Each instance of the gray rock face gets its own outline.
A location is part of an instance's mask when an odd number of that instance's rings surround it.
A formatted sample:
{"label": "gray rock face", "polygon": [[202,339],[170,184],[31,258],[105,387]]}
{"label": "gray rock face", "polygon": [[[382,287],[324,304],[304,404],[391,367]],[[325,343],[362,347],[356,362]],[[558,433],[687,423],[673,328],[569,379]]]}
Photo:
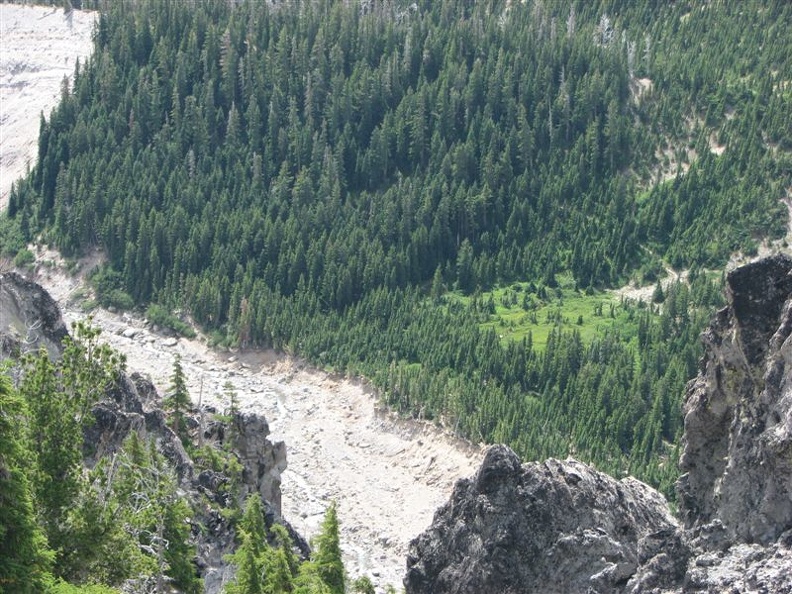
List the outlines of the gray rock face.
{"label": "gray rock face", "polygon": [[733,543],[726,551],[699,551],[689,566],[682,589],[677,591],[688,593],[757,593],[792,594],[792,533],[767,547],[755,544]]}
{"label": "gray rock face", "polygon": [[246,413],[235,415],[232,421],[235,427],[233,448],[238,454],[243,466],[243,497],[255,490],[267,501],[271,504],[279,516],[281,512],[281,473],[287,469],[286,448],[283,442],[272,443],[268,438],[269,432],[269,427],[265,418],[259,415]]}
{"label": "gray rock face", "polygon": [[243,500],[252,493],[258,492],[271,506],[277,515],[281,514],[281,473],[287,468],[286,447],[283,442],[271,442],[268,438],[270,433],[267,420],[259,415],[248,413],[235,413],[228,423],[210,421],[204,431],[204,439],[223,445],[228,444],[237,455],[243,467],[243,480],[240,496]]}
{"label": "gray rock face", "polygon": [[792,338],[792,260],[781,255],[736,269],[728,278],[729,306],[718,313],[710,328],[703,335],[707,351],[698,377],[689,384],[684,406],[685,428],[680,466],[684,473],[678,485],[682,514],[687,527],[696,531],[717,520],[726,541],[769,544],[792,527]]}
{"label": "gray rock face", "polygon": [[68,334],[67,329],[62,319],[58,305],[47,292],[38,285],[13,272],[0,274],[0,360],[42,347],[46,347],[51,356],[57,356],[61,351],[61,342]]}
{"label": "gray rock face", "polygon": [[706,350],[698,377],[689,383],[684,405],[685,427],[678,492],[682,527],[671,515],[663,496],[634,479],[616,480],[573,460],[523,464],[504,446],[492,446],[475,478],[458,482],[450,501],[439,509],[430,528],[411,543],[405,582],[407,594],[570,592],[598,594],[762,592],[792,594],[792,258],[777,256],[736,270],[728,276],[728,306],[718,313],[703,337]]}
{"label": "gray rock face", "polygon": [[[647,563],[661,553],[654,540],[666,541],[678,531],[678,525],[668,510],[663,497],[647,486],[633,479],[616,480],[574,460],[521,464],[515,453],[505,446],[493,446],[488,451],[476,478],[457,483],[452,500],[438,511],[431,528],[412,543],[406,581],[407,591],[413,593],[465,593],[542,591],[548,593],[587,592],[591,588],[598,592],[622,592],[642,561]],[[662,566],[676,574],[684,573],[685,555]]]}

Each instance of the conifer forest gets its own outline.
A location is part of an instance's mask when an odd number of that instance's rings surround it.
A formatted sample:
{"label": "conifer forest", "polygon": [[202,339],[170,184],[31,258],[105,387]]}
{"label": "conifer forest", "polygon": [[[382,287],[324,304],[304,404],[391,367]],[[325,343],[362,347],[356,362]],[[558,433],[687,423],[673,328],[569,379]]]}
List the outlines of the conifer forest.
{"label": "conifer forest", "polygon": [[[406,416],[432,419],[473,442],[507,443],[524,459],[575,456],[617,476],[634,475],[673,497],[684,388],[699,366],[701,330],[722,303],[722,270],[733,253],[751,254],[788,233],[786,200],[792,200],[792,4],[782,1],[527,0],[355,1],[83,0],[100,10],[91,60],[76,65],[72,84],[64,84],[58,108],[40,122],[38,164],[14,186],[0,225],[0,252],[12,258],[34,239],[55,246],[69,258],[99,246],[108,261],[92,278],[102,304],[147,310],[166,324],[190,318],[219,345],[284,350],[321,367],[370,379],[390,407]],[[651,300],[636,302],[612,291],[629,283],[655,287]],[[129,454],[156,468],[156,455],[133,443]],[[166,498],[162,502],[172,519],[186,512]],[[75,576],[69,559],[57,559],[63,577]],[[27,387],[8,401],[22,407]],[[29,377],[46,377],[42,361]],[[45,503],[58,513],[58,494]],[[245,534],[261,528],[249,518]],[[185,576],[184,592],[196,586]]]}

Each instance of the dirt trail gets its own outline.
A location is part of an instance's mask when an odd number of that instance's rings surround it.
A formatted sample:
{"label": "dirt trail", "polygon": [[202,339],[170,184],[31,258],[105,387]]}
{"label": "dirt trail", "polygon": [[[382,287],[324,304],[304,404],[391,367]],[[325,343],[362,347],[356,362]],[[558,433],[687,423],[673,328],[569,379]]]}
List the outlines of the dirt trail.
{"label": "dirt trail", "polygon": [[61,85],[64,76],[71,78],[78,58],[84,63],[91,50],[91,33],[95,19],[94,12],[72,10],[68,17],[62,9],[0,4],[0,211],[4,211],[12,183],[26,172],[27,167],[35,164],[39,126],[39,116],[43,112],[47,118],[60,97]]}

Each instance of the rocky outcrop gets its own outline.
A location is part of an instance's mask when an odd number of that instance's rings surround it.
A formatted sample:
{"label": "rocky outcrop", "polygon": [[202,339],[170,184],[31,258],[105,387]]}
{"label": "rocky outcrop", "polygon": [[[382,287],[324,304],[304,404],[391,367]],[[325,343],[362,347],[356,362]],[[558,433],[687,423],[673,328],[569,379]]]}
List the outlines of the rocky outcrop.
{"label": "rocky outcrop", "polygon": [[455,488],[451,501],[438,511],[432,527],[412,543],[406,580],[407,591],[414,594],[449,592],[459,594],[537,592],[555,593],[582,592],[623,592],[640,564],[653,563],[664,570],[664,579],[655,581],[657,586],[685,573],[686,551],[680,542],[672,559],[656,543],[667,544],[678,532],[678,525],[669,512],[664,498],[654,490],[634,479],[616,480],[574,460],[521,464],[515,453],[505,446],[493,446],[488,451],[477,475],[471,480],[460,481]]}
{"label": "rocky outcrop", "polygon": [[[234,530],[222,510],[235,504],[242,505],[250,494],[259,494],[264,501],[265,517],[268,527],[275,523],[284,524],[296,548],[305,559],[311,554],[308,544],[281,516],[280,474],[286,467],[286,449],[282,442],[273,443],[268,439],[269,429],[266,419],[256,414],[236,414],[227,420],[219,420],[208,410],[209,416],[214,417],[203,430],[203,442],[224,449],[227,445],[242,465],[241,480],[235,479],[226,471],[197,467],[170,426],[166,414],[159,408],[160,398],[150,380],[136,372],[121,379],[92,410],[95,421],[84,429],[86,463],[90,466],[101,458],[119,450],[130,433],[135,430],[144,440],[154,440],[158,451],[166,458],[178,477],[184,496],[191,500],[196,511],[194,537],[197,550],[196,564],[200,569],[207,594],[218,592],[234,575],[225,557],[236,547]],[[201,428],[197,411],[193,411],[189,423],[196,437]],[[230,484],[237,484],[236,502]],[[198,503],[207,500],[217,505],[203,505]]]}
{"label": "rocky outcrop", "polygon": [[687,528],[713,532],[713,525],[726,542],[769,544],[792,527],[792,339],[792,260],[780,255],[736,269],[728,277],[728,307],[719,312],[703,336],[706,348],[699,375],[689,386],[684,406],[685,428],[680,466],[683,474],[678,486],[682,514]]}
{"label": "rocky outcrop", "polygon": [[272,443],[268,438],[270,432],[267,420],[260,415],[248,413],[237,413],[232,420],[235,429],[232,447],[238,455],[243,466],[243,498],[251,492],[257,492],[274,507],[277,513],[281,514],[281,473],[286,470],[287,465],[285,444],[281,442]]}
{"label": "rocky outcrop", "polygon": [[685,429],[678,490],[680,525],[671,515],[663,496],[632,478],[618,481],[573,460],[523,464],[504,446],[492,446],[475,478],[458,482],[450,501],[437,512],[431,527],[411,543],[405,582],[407,594],[526,592],[649,593],[792,592],[792,258],[776,256],[733,271],[727,278],[728,306],[718,313],[703,336],[706,352],[697,378],[689,383],[684,405]]}
{"label": "rocky outcrop", "polygon": [[0,360],[42,347],[46,348],[51,356],[57,356],[61,349],[62,340],[68,335],[67,329],[62,319],[58,305],[44,289],[14,272],[0,273]]}
{"label": "rocky outcrop", "polygon": [[[197,411],[193,411],[188,422],[197,441],[200,431],[203,443],[214,444],[220,450],[233,452],[242,467],[241,477],[232,477],[227,469],[210,469],[197,467],[179,438],[171,428],[168,417],[161,408],[161,397],[149,379],[138,373],[121,376],[92,408],[93,422],[84,426],[83,453],[86,467],[93,467],[101,458],[117,452],[131,433],[136,432],[145,441],[153,440],[157,449],[166,459],[178,478],[180,491],[196,512],[193,522],[193,536],[197,552],[196,563],[204,580],[205,592],[212,594],[219,591],[234,574],[225,557],[236,547],[234,530],[223,508],[235,504],[241,505],[250,494],[258,494],[264,501],[266,523],[269,527],[276,522],[285,526],[300,554],[305,558],[311,553],[307,543],[281,516],[280,475],[286,468],[286,449],[283,443],[269,441],[269,425],[264,417],[254,414],[233,414],[230,419],[210,414],[201,415],[212,419],[204,426]],[[0,274],[0,361],[44,346],[52,357],[58,357],[62,351],[61,343],[68,334],[55,301],[38,285],[14,273]]]}
{"label": "rocky outcrop", "polygon": [[[94,422],[84,426],[84,457],[87,465],[92,466],[101,458],[119,450],[133,430],[145,441],[154,440],[158,451],[164,456],[182,484],[187,485],[194,479],[194,464],[181,441],[169,425],[167,417],[163,410],[159,408],[159,399],[156,395],[156,389],[149,379],[138,373],[134,373],[129,376],[123,375],[118,380],[92,408]],[[145,398],[149,402],[144,405]]]}

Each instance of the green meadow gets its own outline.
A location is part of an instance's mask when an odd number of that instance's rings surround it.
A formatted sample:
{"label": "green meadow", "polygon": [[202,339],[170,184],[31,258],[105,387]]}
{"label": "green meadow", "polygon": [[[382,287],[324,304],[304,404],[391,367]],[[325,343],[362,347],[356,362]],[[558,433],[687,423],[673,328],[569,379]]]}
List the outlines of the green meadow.
{"label": "green meadow", "polygon": [[515,283],[471,296],[464,296],[457,292],[451,292],[446,295],[449,304],[460,304],[473,309],[478,313],[481,327],[494,329],[503,342],[529,340],[537,351],[543,351],[551,332],[559,330],[563,332],[577,331],[585,344],[609,331],[618,331],[624,342],[631,342],[637,334],[636,311],[651,306],[646,303],[623,299],[610,291],[586,292],[578,289],[572,280],[559,275],[557,287],[548,287],[525,282]]}

